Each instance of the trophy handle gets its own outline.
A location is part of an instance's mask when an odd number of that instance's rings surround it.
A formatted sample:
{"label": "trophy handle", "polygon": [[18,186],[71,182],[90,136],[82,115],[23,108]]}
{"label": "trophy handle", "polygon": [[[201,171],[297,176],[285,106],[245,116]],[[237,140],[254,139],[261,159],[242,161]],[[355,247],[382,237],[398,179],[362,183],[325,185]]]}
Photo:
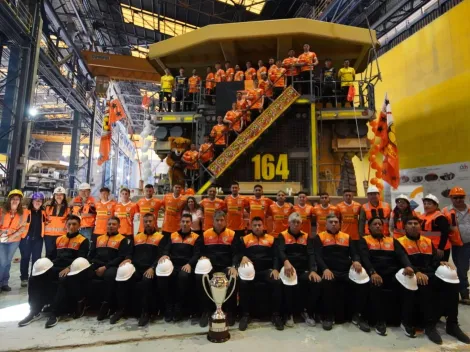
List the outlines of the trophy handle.
{"label": "trophy handle", "polygon": [[212,301],[215,303],[216,303],[211,296],[208,291],[206,287],[206,281],[209,282],[210,278],[209,280],[209,276],[210,275],[207,274],[203,275],[202,280],[202,285],[206,294],[210,299]]}
{"label": "trophy handle", "polygon": [[[234,292],[235,291],[236,283],[235,281],[232,288],[232,289],[230,293],[226,298],[224,301],[224,303],[229,299]],[[229,285],[229,287],[233,280],[237,281],[236,280],[236,277],[232,276],[230,276]]]}

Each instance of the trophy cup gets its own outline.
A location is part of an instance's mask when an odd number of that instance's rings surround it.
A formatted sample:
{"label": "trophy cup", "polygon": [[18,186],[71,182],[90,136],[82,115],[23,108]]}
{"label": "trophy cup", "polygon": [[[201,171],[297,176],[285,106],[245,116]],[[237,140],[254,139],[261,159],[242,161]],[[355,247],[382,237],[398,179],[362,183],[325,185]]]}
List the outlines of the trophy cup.
{"label": "trophy cup", "polygon": [[[226,298],[228,288],[234,278],[231,276],[229,281],[223,272],[217,272],[213,274],[213,278],[209,280],[209,275],[204,275],[202,279],[204,289],[207,295],[216,305],[216,311],[211,316],[209,320],[209,331],[207,337],[209,341],[216,343],[227,342],[230,338],[230,334],[228,330],[226,318],[225,314],[222,310],[222,304],[229,299],[234,292],[235,288],[235,282],[230,293]],[[210,287],[211,293],[210,295],[206,287],[206,281],[208,281]]]}

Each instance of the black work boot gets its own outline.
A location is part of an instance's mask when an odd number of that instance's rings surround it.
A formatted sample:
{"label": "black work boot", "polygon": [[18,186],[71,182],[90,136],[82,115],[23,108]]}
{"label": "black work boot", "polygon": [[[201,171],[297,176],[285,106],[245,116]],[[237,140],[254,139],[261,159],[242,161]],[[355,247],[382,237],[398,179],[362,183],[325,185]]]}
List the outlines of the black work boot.
{"label": "black work boot", "polygon": [[447,323],[446,328],[446,333],[456,338],[460,341],[466,344],[470,344],[470,338],[462,331],[457,323]]}

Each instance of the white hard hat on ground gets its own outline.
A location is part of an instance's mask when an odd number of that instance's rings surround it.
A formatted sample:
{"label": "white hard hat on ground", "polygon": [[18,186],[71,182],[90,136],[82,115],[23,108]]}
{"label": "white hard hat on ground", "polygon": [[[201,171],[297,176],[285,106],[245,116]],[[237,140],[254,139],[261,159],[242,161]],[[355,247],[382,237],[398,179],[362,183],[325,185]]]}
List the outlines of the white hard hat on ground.
{"label": "white hard hat on ground", "polygon": [[448,283],[456,284],[460,282],[459,277],[458,279],[457,271],[452,269],[445,265],[440,265],[437,269],[435,273],[438,278]]}
{"label": "white hard hat on ground", "polygon": [[159,276],[170,276],[174,269],[173,263],[168,259],[167,259],[160,263],[158,264],[156,268],[156,275]]}
{"label": "white hard hat on ground", "polygon": [[351,267],[349,273],[349,279],[358,284],[364,284],[369,282],[370,280],[370,278],[364,268],[363,267],[360,273],[358,273],[356,272],[353,267]]}
{"label": "white hard hat on ground", "polygon": [[379,189],[375,186],[371,185],[373,186],[369,186],[367,190],[367,194],[372,193],[380,193]]}
{"label": "white hard hat on ground", "polygon": [[54,190],[53,194],[64,194],[65,196],[66,192],[66,191],[64,187],[56,187]]}
{"label": "white hard hat on ground", "polygon": [[134,265],[130,263],[126,263],[118,268],[116,276],[116,281],[126,281],[130,279],[135,272],[136,270]]}
{"label": "white hard hat on ground", "polygon": [[395,202],[399,200],[400,199],[405,200],[409,203],[410,203],[410,199],[405,195],[403,194],[401,194],[395,198]]}
{"label": "white hard hat on ground", "polygon": [[91,188],[90,184],[86,183],[82,183],[80,184],[78,189],[81,190],[91,190]]}
{"label": "white hard hat on ground", "polygon": [[281,281],[282,281],[284,285],[291,286],[297,285],[298,283],[298,278],[295,270],[294,268],[294,273],[291,277],[287,277],[285,273],[284,266],[281,268],[280,275]]}
{"label": "white hard hat on ground", "polygon": [[209,274],[212,270],[213,268],[211,263],[209,259],[205,258],[206,259],[200,259],[197,263],[195,269],[195,274]]}
{"label": "white hard hat on ground", "polygon": [[251,281],[254,279],[255,275],[255,270],[253,265],[250,261],[248,264],[244,266],[240,266],[238,270],[239,275],[242,280]]}
{"label": "white hard hat on ground", "polygon": [[91,265],[87,259],[82,257],[78,257],[80,258],[76,258],[72,263],[70,267],[70,271],[68,274],[68,276],[72,276],[78,274],[84,270],[90,267]]}
{"label": "white hard hat on ground", "polygon": [[406,289],[414,291],[418,290],[418,287],[416,275],[411,276],[405,275],[403,274],[404,270],[403,268],[397,272],[395,276],[398,282],[403,285]]}
{"label": "white hard hat on ground", "polygon": [[34,264],[32,270],[32,276],[38,276],[43,274],[53,267],[53,264],[51,260],[47,258],[39,258]]}
{"label": "white hard hat on ground", "polygon": [[431,200],[435,202],[435,203],[439,205],[439,200],[436,196],[432,194],[429,194],[422,198],[423,202],[425,200]]}

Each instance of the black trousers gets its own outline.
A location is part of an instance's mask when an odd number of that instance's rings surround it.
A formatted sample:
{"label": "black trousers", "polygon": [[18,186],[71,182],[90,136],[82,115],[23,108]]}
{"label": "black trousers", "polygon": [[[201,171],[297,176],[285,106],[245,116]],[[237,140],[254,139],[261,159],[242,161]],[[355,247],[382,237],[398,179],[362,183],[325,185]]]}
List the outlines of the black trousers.
{"label": "black trousers", "polygon": [[199,93],[189,93],[187,99],[184,103],[184,111],[192,111],[196,109],[197,105],[197,94]]}
{"label": "black trousers", "polygon": [[65,268],[61,267],[53,267],[45,273],[41,275],[36,276],[32,276],[29,278],[28,291],[28,300],[30,307],[31,313],[38,314],[42,309],[46,305],[52,303],[56,294],[57,290],[57,286],[59,279],[59,273]]}
{"label": "black trousers", "polygon": [[[172,93],[170,92],[161,92],[163,91],[159,92],[159,102],[160,112],[162,112],[164,107],[167,108],[168,111],[171,111],[172,101],[171,103]],[[166,102],[164,102],[164,98],[166,98]]]}
{"label": "black trousers", "polygon": [[447,283],[438,278],[433,275],[429,278],[429,282],[427,286],[419,285],[417,291],[408,290],[404,288],[401,292],[403,299],[403,310],[405,314],[402,321],[407,325],[414,326],[414,317],[417,312],[423,317],[424,328],[435,326],[440,317],[443,315],[447,316],[447,324],[458,324],[458,307],[459,297],[458,284]]}
{"label": "black trousers", "polygon": [[330,103],[334,106],[332,107],[336,107],[336,102],[334,88],[334,84],[332,83],[324,83],[322,92],[323,98],[322,100],[324,104]]}
{"label": "black trousers", "polygon": [[305,272],[297,271],[298,279],[298,284],[294,286],[283,285],[284,299],[286,312],[289,316],[295,313],[295,302],[302,302],[296,306],[298,306],[302,309],[306,308],[308,313],[312,316],[315,310],[321,291],[320,283],[317,283],[308,279],[309,273],[310,272],[304,271]]}
{"label": "black trousers", "polygon": [[49,256],[56,247],[55,246],[58,236],[53,236],[45,235],[44,238],[45,251],[46,257],[50,257]]}
{"label": "black trousers", "polygon": [[[370,310],[370,317],[372,321],[377,322],[386,322],[386,300],[385,295],[388,293],[385,291],[391,291],[394,298],[398,298],[400,291],[400,285],[393,274],[388,276],[381,276],[384,283],[380,286],[373,285],[371,280],[368,285],[369,286]],[[402,321],[406,312],[402,311]]]}
{"label": "black trousers", "polygon": [[[313,74],[314,73],[310,74],[310,71],[302,71],[300,74],[300,78],[298,78],[302,81],[299,85],[301,89],[301,93],[304,94],[311,94],[311,90],[310,88],[311,86],[310,79],[314,80],[313,79]],[[312,81],[312,86],[313,88],[314,84]]]}
{"label": "black trousers", "polygon": [[184,110],[185,105],[184,107],[183,105],[185,96],[184,95],[184,90],[182,89],[177,89],[175,93],[175,101],[176,99],[175,107],[175,111],[177,112],[181,112],[182,110],[182,105]]}
{"label": "black trousers", "polygon": [[211,89],[207,89],[206,87],[206,91],[205,102],[207,105],[215,105],[213,104],[213,100],[215,97],[215,88]]}
{"label": "black trousers", "polygon": [[103,276],[98,277],[94,271],[91,280],[91,285],[89,294],[94,298],[98,298],[102,303],[105,302],[109,303],[111,305],[116,305],[116,281],[117,267],[112,267],[105,270]]}
{"label": "black trousers", "polygon": [[214,144],[214,160],[221,154],[222,154],[225,149],[225,144],[223,145]]}
{"label": "black trousers", "polygon": [[152,279],[147,278],[143,275],[146,270],[136,270],[133,275],[129,280],[125,281],[118,281],[116,287],[117,288],[116,293],[117,298],[118,308],[125,311],[128,307],[131,299],[131,295],[133,291],[138,292],[138,297],[136,294],[135,298],[140,300],[142,312],[150,313],[150,309],[152,297],[154,292],[155,277]]}
{"label": "black trousers", "polygon": [[261,271],[257,271],[254,280],[250,281],[239,279],[239,289],[240,307],[243,314],[249,314],[251,311],[252,307],[251,307],[253,296],[255,293],[253,289],[256,282],[262,282],[266,283],[270,286],[271,294],[271,301],[272,313],[279,314],[281,310],[282,300],[282,282],[280,279],[278,281],[271,277],[271,270],[265,270]]}
{"label": "black trousers", "polygon": [[187,296],[186,294],[189,288],[191,282],[193,271],[190,274],[184,271],[179,268],[175,267],[171,275],[166,277],[160,276],[157,280],[159,290],[164,301],[166,305],[176,305],[180,307],[183,305],[184,301]]}
{"label": "black trousers", "polygon": [[347,274],[340,276],[335,273],[335,278],[332,280],[327,280],[323,279],[321,282],[322,290],[322,296],[324,312],[326,319],[335,320],[335,316],[340,321],[346,320],[346,311],[347,303],[351,303],[353,313],[359,313],[364,311],[364,308],[367,301],[367,295],[368,285],[366,284],[360,285],[353,282],[349,279]]}
{"label": "black trousers", "polygon": [[[213,313],[215,310],[215,303],[209,298],[205,292],[203,285],[203,279],[204,275],[199,274],[195,274],[196,284],[196,288],[199,300],[199,305],[200,313],[204,312]],[[226,312],[230,312],[235,313],[237,306],[237,287],[235,287],[235,290],[228,300],[224,303],[222,309]],[[214,272],[223,272],[227,277],[230,281],[229,274],[229,268],[220,268],[214,267],[212,271],[208,274],[211,279]],[[237,280],[233,279],[227,290],[227,297],[232,290],[234,285],[236,285],[236,281]],[[211,293],[210,288],[208,282],[204,283],[210,295]]]}
{"label": "black trousers", "polygon": [[88,292],[90,279],[93,275],[93,271],[89,268],[75,275],[59,278],[58,288],[52,306],[52,310],[56,315],[60,315],[72,312],[75,309],[77,302],[85,298]]}

